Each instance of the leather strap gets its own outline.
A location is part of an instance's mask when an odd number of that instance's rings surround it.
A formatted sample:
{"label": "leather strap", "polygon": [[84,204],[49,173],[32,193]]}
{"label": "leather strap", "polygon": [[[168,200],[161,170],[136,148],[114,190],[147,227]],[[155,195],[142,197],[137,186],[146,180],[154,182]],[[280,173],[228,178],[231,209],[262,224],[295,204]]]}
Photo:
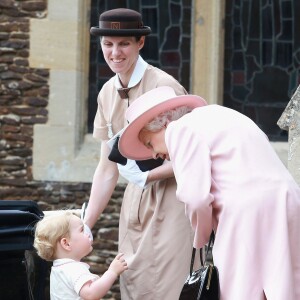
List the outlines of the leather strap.
{"label": "leather strap", "polygon": [[[203,262],[203,248],[200,248],[200,260],[201,266],[204,266],[205,263],[207,259],[207,257],[210,253],[211,254],[212,262],[213,264],[212,250],[214,242],[215,236],[214,230],[213,232],[212,230],[210,237],[206,252],[205,257],[205,262]],[[191,260],[190,269],[190,276],[191,276],[193,271],[195,258],[196,248],[193,247]]]}
{"label": "leather strap", "polygon": [[127,29],[139,29],[143,27],[143,24],[144,23],[135,21],[131,22],[118,22],[104,21],[100,21],[99,24],[99,28],[102,29],[110,29],[114,30]]}

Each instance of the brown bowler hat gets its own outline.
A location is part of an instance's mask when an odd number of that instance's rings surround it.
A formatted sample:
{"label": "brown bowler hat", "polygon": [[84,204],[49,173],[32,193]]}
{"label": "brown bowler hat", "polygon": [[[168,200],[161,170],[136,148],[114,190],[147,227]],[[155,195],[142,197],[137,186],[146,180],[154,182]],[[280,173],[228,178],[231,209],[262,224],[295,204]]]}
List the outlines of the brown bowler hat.
{"label": "brown bowler hat", "polygon": [[138,12],[130,9],[122,8],[114,9],[102,13],[99,18],[99,27],[91,27],[90,32],[92,35],[101,36],[143,36],[147,35],[151,33],[151,28],[143,25],[141,14]]}

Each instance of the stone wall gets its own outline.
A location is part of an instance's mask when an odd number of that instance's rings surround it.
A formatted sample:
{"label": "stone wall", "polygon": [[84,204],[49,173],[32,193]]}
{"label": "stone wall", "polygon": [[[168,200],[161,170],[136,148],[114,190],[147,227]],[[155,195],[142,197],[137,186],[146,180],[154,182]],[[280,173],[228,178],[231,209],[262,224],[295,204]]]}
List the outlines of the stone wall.
{"label": "stone wall", "polygon": [[[47,1],[27,1],[1,0],[0,5],[0,175],[0,200],[32,200],[37,202],[42,210],[53,210],[69,208],[80,208],[84,202],[88,201],[91,183],[42,181],[33,180],[32,169],[33,129],[34,124],[43,124],[47,123],[49,94],[49,70],[45,69],[29,68],[30,17],[40,19],[47,17]],[[125,186],[120,183],[115,190],[109,205],[93,229],[94,239],[94,250],[85,260],[91,264],[91,271],[100,275],[107,269],[110,262],[117,252],[118,224],[120,206]],[[106,297],[112,299],[120,299],[118,286],[117,282]]]}

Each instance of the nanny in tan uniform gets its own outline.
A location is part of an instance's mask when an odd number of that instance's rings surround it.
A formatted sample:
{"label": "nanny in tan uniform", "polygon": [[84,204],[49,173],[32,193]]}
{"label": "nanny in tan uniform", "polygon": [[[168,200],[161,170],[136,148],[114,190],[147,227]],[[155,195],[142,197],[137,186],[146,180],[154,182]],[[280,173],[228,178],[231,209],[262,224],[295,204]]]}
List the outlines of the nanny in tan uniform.
{"label": "nanny in tan uniform", "polygon": [[161,165],[148,171],[137,165],[135,161],[128,160],[124,165],[111,161],[108,157],[111,151],[110,146],[106,142],[126,125],[125,110],[137,97],[150,90],[159,86],[171,86],[178,95],[186,94],[185,89],[172,77],[163,71],[146,63],[139,54],[140,49],[144,46],[145,38],[152,30],[148,27],[143,25],[141,16],[137,11],[121,8],[104,12],[100,15],[99,27],[91,27],[91,34],[100,36],[101,47],[107,64],[116,75],[104,84],[98,96],[98,107],[94,123],[94,137],[101,140],[101,157],[94,175],[89,202],[85,216],[85,223],[92,228],[107,205],[118,180],[119,173],[129,181],[122,204],[119,227],[119,251],[124,253],[129,269],[123,273],[120,279],[122,300],[178,300],[181,289],[189,271],[189,265],[191,254],[193,236],[189,222],[185,215],[185,209],[183,204],[175,199],[176,184],[170,163],[166,161]]}

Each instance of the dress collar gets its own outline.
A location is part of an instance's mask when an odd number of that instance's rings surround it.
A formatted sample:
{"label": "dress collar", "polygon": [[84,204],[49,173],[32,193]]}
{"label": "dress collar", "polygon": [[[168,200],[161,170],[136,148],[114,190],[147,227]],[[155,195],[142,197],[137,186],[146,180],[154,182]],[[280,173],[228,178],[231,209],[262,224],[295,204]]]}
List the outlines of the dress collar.
{"label": "dress collar", "polygon": [[[134,70],[132,74],[127,88],[129,88],[129,89],[137,85],[141,80],[147,68],[148,64],[148,63],[143,60],[143,59],[139,54],[139,57],[135,66]],[[122,86],[120,82],[118,74],[116,74],[115,77],[115,86],[117,89],[122,88]]]}

